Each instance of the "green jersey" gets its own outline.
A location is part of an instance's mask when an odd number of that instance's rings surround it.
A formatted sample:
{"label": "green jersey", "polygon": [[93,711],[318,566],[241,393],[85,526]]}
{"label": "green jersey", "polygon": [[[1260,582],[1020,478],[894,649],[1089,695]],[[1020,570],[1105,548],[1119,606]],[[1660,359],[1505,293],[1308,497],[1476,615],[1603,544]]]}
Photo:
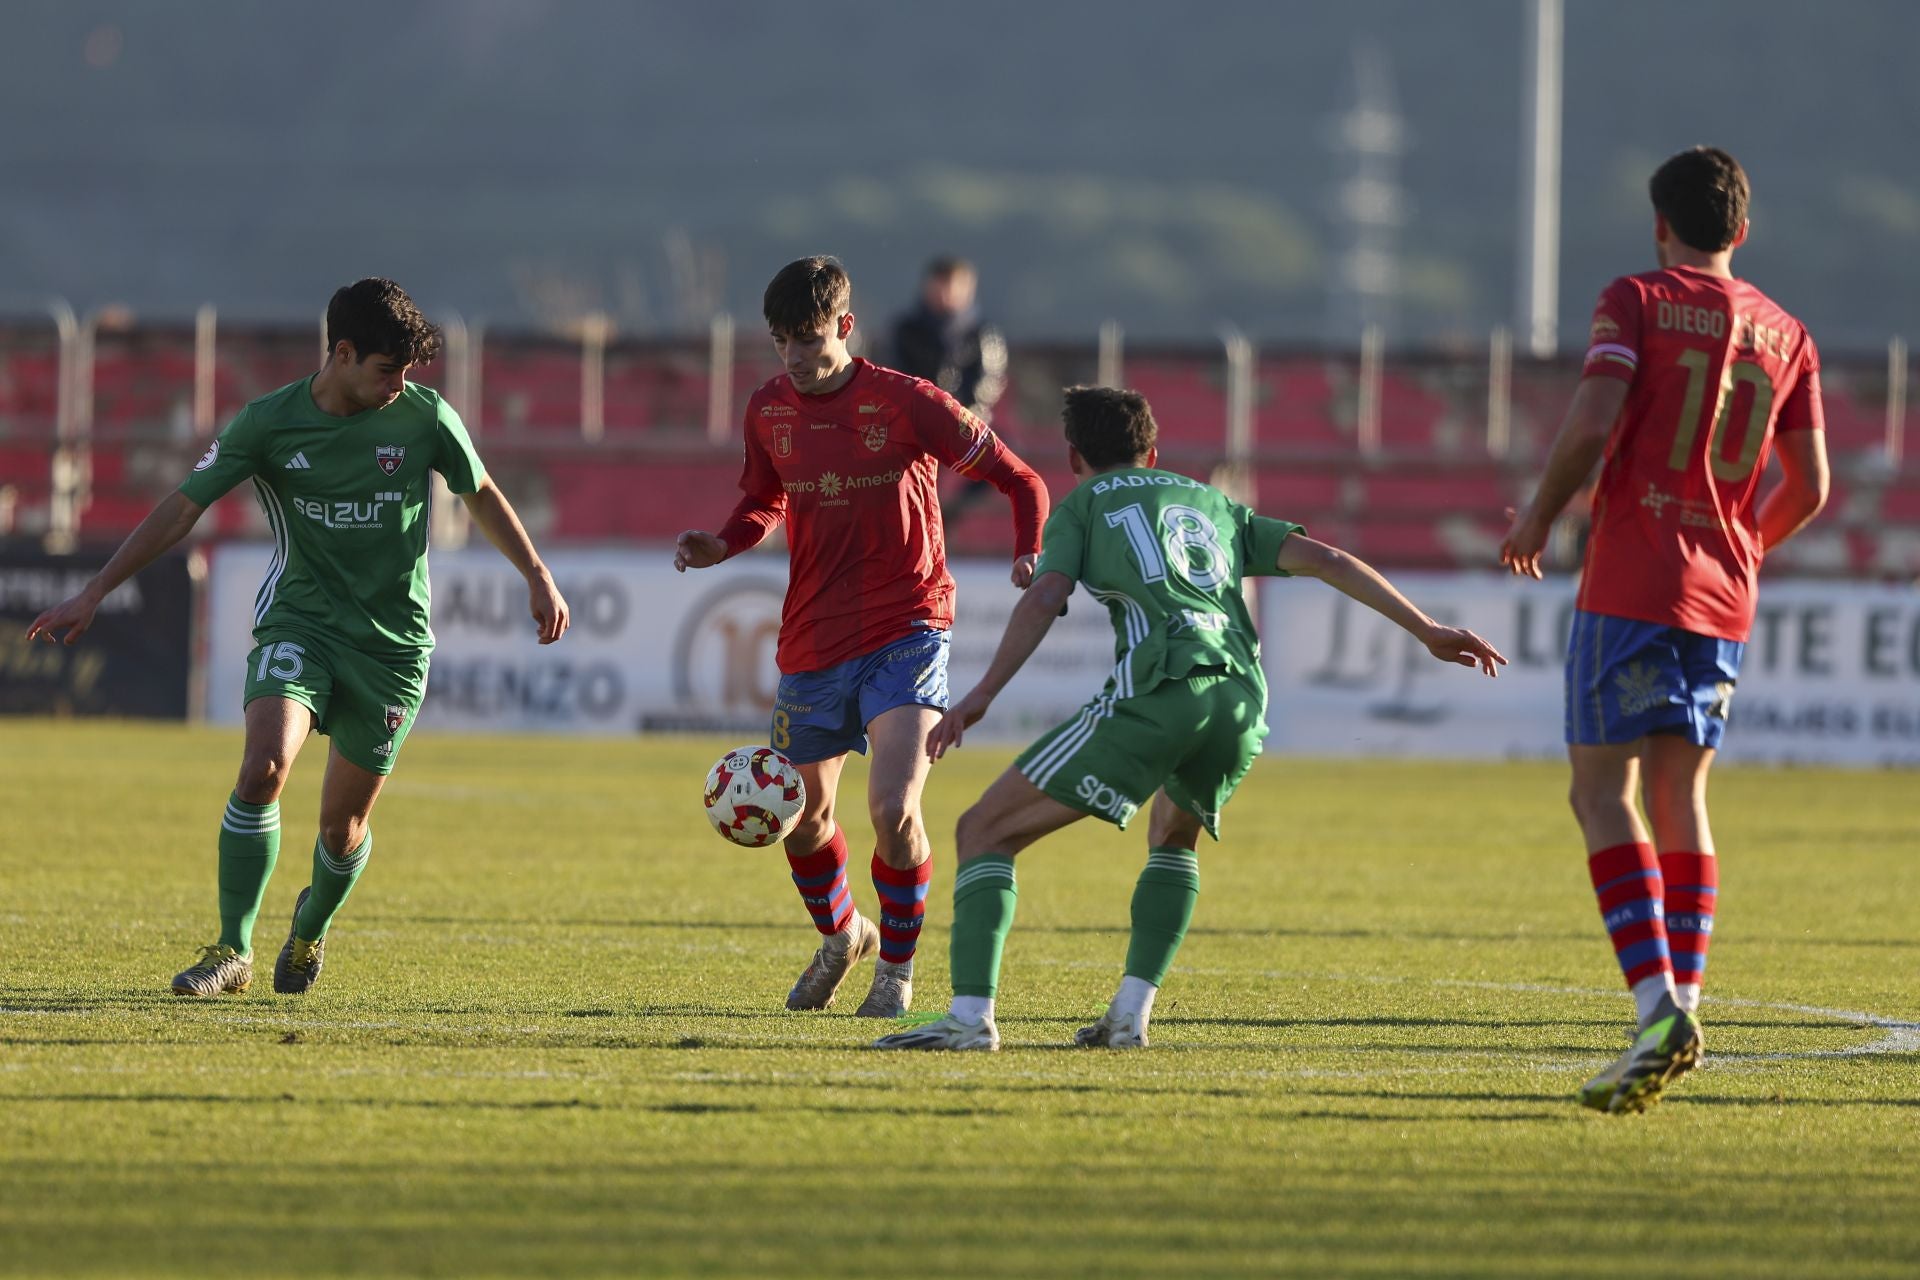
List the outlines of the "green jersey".
{"label": "green jersey", "polygon": [[1081,482],[1054,510],[1047,523],[1036,575],[1058,571],[1084,584],[1093,597],[1107,605],[1116,633],[1116,666],[1107,688],[1114,698],[1129,698],[1201,669],[1222,669],[1241,676],[1266,700],[1258,637],[1240,588],[1244,577],[1264,575],[1286,576],[1275,564],[1283,540],[1303,526],[1263,517],[1202,482],[1159,469],[1133,468],[1099,473]]}
{"label": "green jersey", "polygon": [[179,490],[203,508],[243,481],[251,478],[277,545],[253,612],[256,638],[269,629],[290,626],[373,655],[413,653],[432,647],[426,550],[431,470],[442,474],[453,494],[475,493],[486,474],[459,417],[433,390],[412,383],[388,406],[345,417],[328,416],[313,402],[309,377],[249,403],[220,434]]}

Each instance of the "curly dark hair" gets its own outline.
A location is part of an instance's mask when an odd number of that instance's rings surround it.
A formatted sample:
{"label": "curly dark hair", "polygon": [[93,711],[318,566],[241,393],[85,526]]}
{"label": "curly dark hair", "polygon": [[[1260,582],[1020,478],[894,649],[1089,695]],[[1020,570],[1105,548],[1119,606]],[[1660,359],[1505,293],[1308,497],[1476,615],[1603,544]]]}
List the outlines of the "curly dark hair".
{"label": "curly dark hair", "polygon": [[1717,148],[1699,146],[1680,152],[1663,163],[1650,178],[1649,191],[1653,205],[1679,239],[1698,251],[1713,253],[1730,247],[1748,216],[1750,189],[1746,173],[1730,154]]}
{"label": "curly dark hair", "polygon": [[1067,441],[1096,470],[1141,464],[1157,442],[1157,426],[1147,400],[1137,392],[1108,387],[1073,386],[1065,389],[1062,415]]}
{"label": "curly dark hair", "polygon": [[353,345],[357,363],[378,354],[411,365],[424,365],[434,360],[441,348],[440,329],[427,321],[407,293],[391,279],[369,277],[337,290],[328,304],[326,319],[328,348],[332,352],[343,339]]}
{"label": "curly dark hair", "polygon": [[851,301],[851,280],[841,263],[832,256],[814,256],[797,260],[782,268],[768,285],[763,297],[763,313],[772,333],[792,335],[811,333],[848,311]]}

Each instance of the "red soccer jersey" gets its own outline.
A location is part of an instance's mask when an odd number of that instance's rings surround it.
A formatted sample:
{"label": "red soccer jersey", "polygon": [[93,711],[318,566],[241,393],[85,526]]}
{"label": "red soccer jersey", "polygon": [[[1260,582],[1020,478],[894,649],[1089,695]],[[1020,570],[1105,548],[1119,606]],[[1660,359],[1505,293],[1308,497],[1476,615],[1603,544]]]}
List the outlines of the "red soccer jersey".
{"label": "red soccer jersey", "polygon": [[1744,642],[1753,623],[1761,548],[1757,528],[1757,495],[1775,431],[1823,430],[1817,351],[1805,328],[1749,283],[1680,267],[1616,279],[1603,292],[1594,314],[1583,376],[1617,377],[1629,384],[1628,396],[1609,440],[1597,488],[1578,605],[1585,611],[1681,627],[1697,634]]}
{"label": "red soccer jersey", "polygon": [[920,628],[947,629],[953,618],[954,583],[945,563],[943,525],[936,484],[939,465],[995,485],[1014,502],[1014,556],[1037,553],[1048,506],[1045,485],[983,422],[934,384],[855,358],[853,377],[826,396],[802,394],[783,373],[757,389],[746,407],[743,498],[721,534],[731,556],[760,542],[783,515],[787,522],[791,561],[776,660],[782,673],[818,671],[873,651]]}

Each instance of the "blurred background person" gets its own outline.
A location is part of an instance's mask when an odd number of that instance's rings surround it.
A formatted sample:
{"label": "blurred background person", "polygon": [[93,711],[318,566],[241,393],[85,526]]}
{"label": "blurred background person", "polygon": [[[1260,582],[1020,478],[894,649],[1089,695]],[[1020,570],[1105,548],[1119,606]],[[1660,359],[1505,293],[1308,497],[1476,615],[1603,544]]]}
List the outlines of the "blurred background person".
{"label": "blurred background person", "polygon": [[[893,322],[886,362],[899,371],[930,380],[988,424],[1006,385],[1007,345],[999,330],[982,319],[976,306],[978,274],[972,262],[958,256],[944,255],[932,259],[923,271],[918,302]],[[968,481],[944,503],[947,519],[956,519],[991,489],[982,481]]]}

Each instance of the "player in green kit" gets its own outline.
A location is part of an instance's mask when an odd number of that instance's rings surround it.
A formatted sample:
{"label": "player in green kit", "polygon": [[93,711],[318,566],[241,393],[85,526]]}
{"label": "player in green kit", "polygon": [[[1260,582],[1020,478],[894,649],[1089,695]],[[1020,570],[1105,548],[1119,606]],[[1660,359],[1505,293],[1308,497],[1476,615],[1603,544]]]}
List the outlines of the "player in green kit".
{"label": "player in green kit", "polygon": [[524,576],[540,643],[555,642],[569,627],[567,606],[504,495],[487,475],[457,414],[433,390],[408,383],[407,370],[436,356],[441,339],[403,290],[388,279],[365,279],[336,291],[327,310],[328,359],[318,373],[248,404],[216,439],[178,490],[163,500],[80,593],[37,617],[27,634],[75,643],[108,593],[187,535],[210,503],[250,479],[275,539],[275,551],[255,601],[253,649],[244,674],[245,742],[238,780],[225,808],[218,843],[219,939],[171,983],[175,994],[206,996],[245,991],[252,982],[252,931],[280,846],[279,799],[293,761],[313,728],[331,738],[309,886],[301,892],[273,977],[276,992],[303,993],[319,978],[329,924],[364,869],[371,851],[370,812],[423,700],[432,645],[426,556],[430,473],[439,472],[488,537]]}
{"label": "player in green kit", "polygon": [[1122,983],[1107,1012],[1074,1036],[1080,1046],[1143,1047],[1155,995],[1183,940],[1198,895],[1197,844],[1202,829],[1218,839],[1219,814],[1261,750],[1267,694],[1255,629],[1241,593],[1243,578],[1262,575],[1317,577],[1416,635],[1436,658],[1494,673],[1505,657],[1472,631],[1437,624],[1365,563],[1305,536],[1300,525],[1263,517],[1200,481],[1157,469],[1156,428],[1146,399],[1128,390],[1079,387],[1066,390],[1063,417],[1071,467],[1081,483],[1057,506],[1045,527],[1042,556],[985,676],[930,731],[926,749],[935,760],[957,744],[1040,643],[1079,581],[1109,610],[1116,632],[1116,665],[1100,696],[1028,748],[959,821],[951,948],[952,1006],[939,1020],[878,1039],[882,1049],[993,1050],[1000,1046],[993,1013],[1002,953],[1016,907],[1014,856],[1037,839],[1089,815],[1124,827],[1151,797],[1147,861],[1133,896],[1131,937]]}

